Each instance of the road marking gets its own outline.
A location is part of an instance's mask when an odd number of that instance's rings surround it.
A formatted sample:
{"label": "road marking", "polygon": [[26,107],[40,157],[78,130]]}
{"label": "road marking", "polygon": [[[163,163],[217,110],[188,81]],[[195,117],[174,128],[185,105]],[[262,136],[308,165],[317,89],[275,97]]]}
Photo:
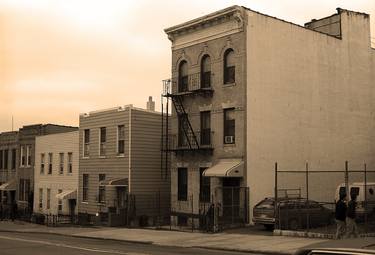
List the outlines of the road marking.
{"label": "road marking", "polygon": [[13,237],[9,237],[0,235],[0,239],[4,239],[14,241],[19,241],[47,245],[53,246],[66,248],[75,249],[93,252],[102,253],[108,253],[124,255],[149,255],[151,254],[132,252],[125,252],[114,250],[105,250],[93,248],[89,248],[64,244],[55,243],[46,241],[28,239]]}

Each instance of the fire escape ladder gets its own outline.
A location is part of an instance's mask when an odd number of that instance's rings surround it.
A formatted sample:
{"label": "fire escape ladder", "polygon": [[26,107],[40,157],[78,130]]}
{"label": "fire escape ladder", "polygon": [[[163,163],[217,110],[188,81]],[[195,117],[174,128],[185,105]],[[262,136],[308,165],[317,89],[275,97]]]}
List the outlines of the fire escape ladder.
{"label": "fire escape ladder", "polygon": [[178,117],[181,121],[182,127],[181,127],[185,135],[188,144],[190,149],[199,149],[199,144],[190,122],[187,114],[184,108],[182,101],[181,96],[172,96],[172,101]]}

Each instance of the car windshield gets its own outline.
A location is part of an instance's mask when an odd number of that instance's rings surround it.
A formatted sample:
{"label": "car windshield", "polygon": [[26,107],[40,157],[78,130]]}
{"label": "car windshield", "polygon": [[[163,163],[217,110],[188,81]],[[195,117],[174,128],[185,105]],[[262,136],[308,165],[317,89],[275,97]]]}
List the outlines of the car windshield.
{"label": "car windshield", "polygon": [[270,209],[274,207],[274,201],[269,199],[268,199],[266,200],[265,200],[259,203],[256,207],[259,209]]}

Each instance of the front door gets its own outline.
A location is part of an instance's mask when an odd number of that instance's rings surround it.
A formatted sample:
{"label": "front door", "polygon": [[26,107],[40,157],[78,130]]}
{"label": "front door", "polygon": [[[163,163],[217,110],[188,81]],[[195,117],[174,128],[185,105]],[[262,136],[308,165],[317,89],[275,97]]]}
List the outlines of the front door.
{"label": "front door", "polygon": [[237,220],[239,216],[240,204],[240,178],[234,178],[230,177],[232,178],[223,178],[223,187],[222,191],[223,203],[223,221],[229,223],[236,223]]}
{"label": "front door", "polygon": [[69,199],[69,214],[71,218],[71,221],[74,222],[75,213],[76,203],[76,199]]}

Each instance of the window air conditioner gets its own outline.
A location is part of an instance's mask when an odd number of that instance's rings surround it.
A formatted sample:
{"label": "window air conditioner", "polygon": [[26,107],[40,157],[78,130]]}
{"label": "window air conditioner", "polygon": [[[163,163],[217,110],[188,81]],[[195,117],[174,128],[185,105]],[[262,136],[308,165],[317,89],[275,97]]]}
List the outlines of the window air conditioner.
{"label": "window air conditioner", "polygon": [[225,136],[225,140],[224,138],[225,142],[225,143],[229,144],[234,143],[234,136]]}

